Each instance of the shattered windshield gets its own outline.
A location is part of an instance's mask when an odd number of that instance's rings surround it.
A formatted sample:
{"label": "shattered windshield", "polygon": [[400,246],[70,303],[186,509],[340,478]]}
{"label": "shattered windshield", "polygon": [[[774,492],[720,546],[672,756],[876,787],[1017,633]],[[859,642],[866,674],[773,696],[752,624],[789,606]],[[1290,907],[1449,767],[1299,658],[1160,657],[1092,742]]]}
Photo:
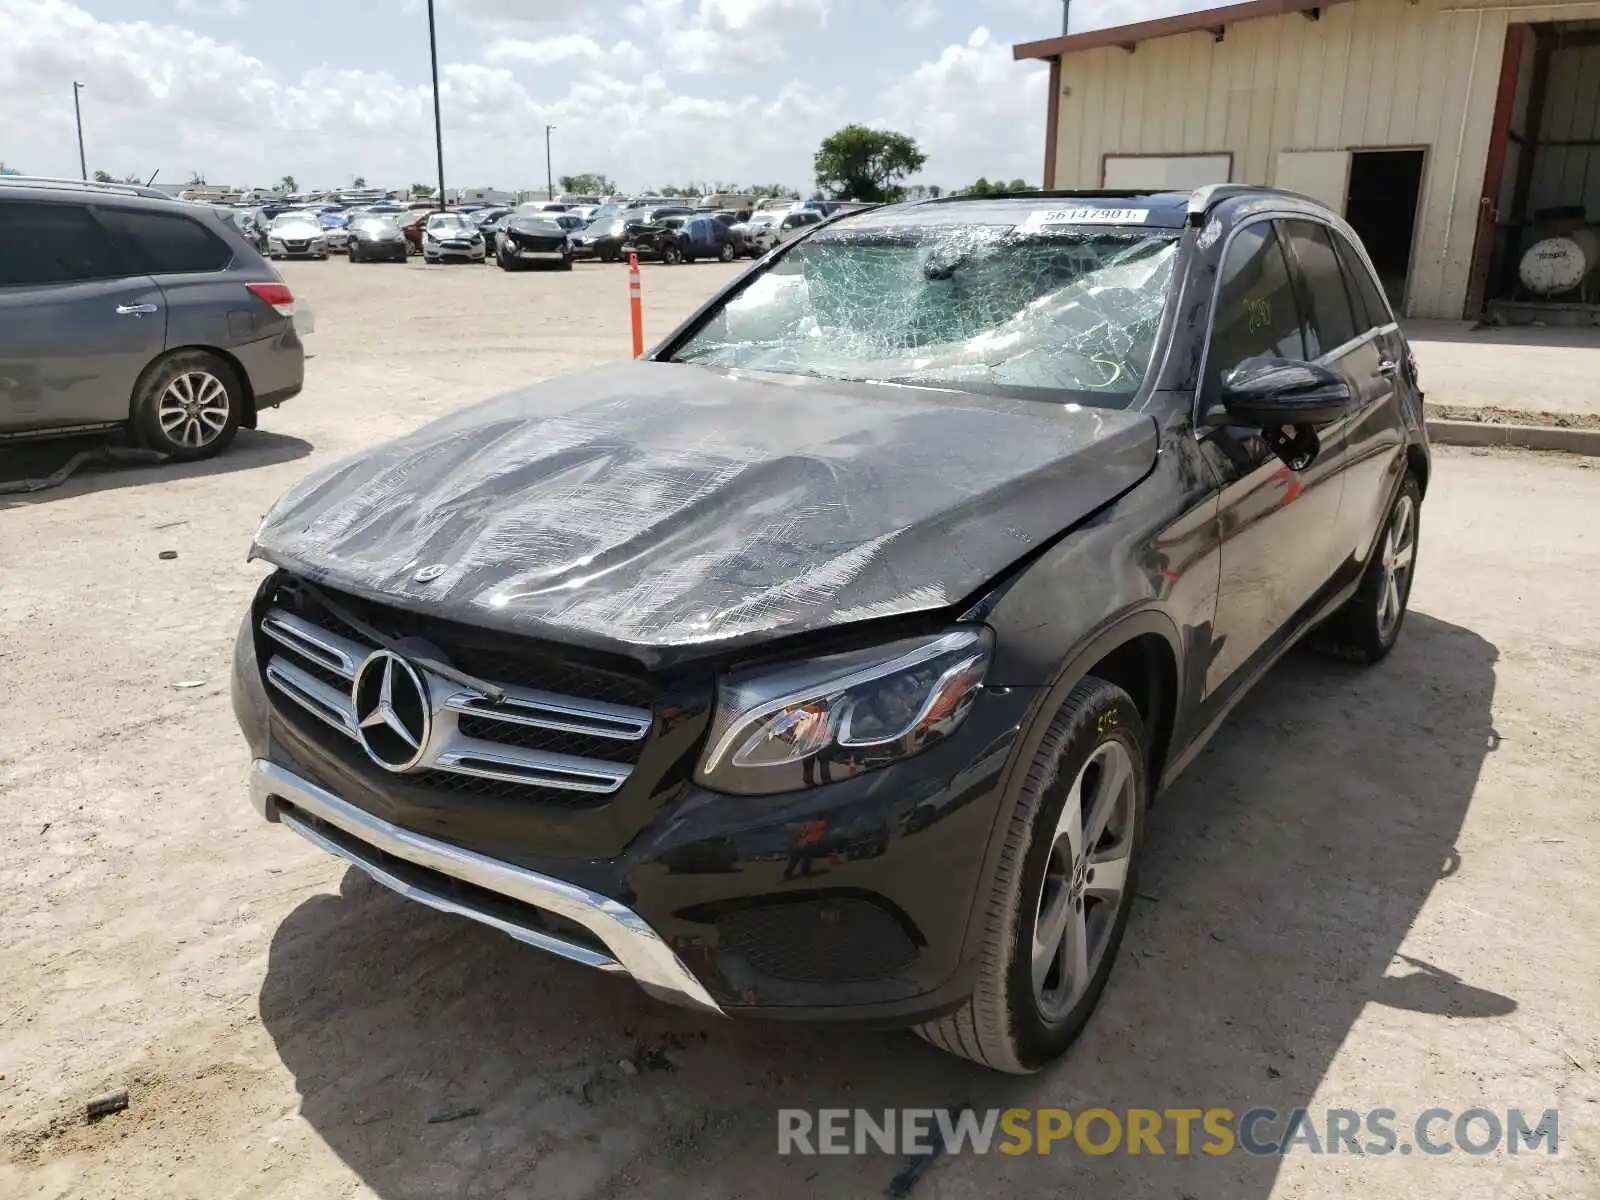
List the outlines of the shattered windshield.
{"label": "shattered windshield", "polygon": [[1176,231],[1121,232],[1100,228],[1025,233],[1011,226],[940,225],[931,227],[824,231],[801,243],[716,312],[673,356],[676,361],[840,379],[977,389],[1000,388],[1110,406],[1127,405],[1145,380],[1178,253]]}

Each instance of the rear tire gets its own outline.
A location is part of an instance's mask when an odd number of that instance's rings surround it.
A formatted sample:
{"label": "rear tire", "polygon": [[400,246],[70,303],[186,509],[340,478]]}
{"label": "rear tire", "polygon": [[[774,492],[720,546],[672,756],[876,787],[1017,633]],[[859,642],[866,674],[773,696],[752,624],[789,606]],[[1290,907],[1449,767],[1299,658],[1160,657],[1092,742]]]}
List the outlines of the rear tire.
{"label": "rear tire", "polygon": [[919,1035],[941,1049],[999,1071],[1021,1074],[1041,1069],[1066,1051],[1092,1016],[1118,953],[1136,887],[1148,797],[1145,733],[1140,714],[1127,692],[1092,675],[1078,682],[1054,716],[1020,784],[998,867],[988,895],[978,980],[965,1007],[916,1029]]}
{"label": "rear tire", "polygon": [[1420,531],[1421,488],[1414,476],[1408,473],[1379,533],[1374,549],[1356,593],[1308,639],[1311,647],[1349,661],[1370,665],[1384,659],[1397,641],[1403,624],[1414,574]]}
{"label": "rear tire", "polygon": [[227,448],[236,435],[244,403],[244,389],[229,364],[205,351],[186,351],[157,361],[147,368],[136,385],[132,405],[132,429],[138,444],[179,461],[196,461],[214,456]]}

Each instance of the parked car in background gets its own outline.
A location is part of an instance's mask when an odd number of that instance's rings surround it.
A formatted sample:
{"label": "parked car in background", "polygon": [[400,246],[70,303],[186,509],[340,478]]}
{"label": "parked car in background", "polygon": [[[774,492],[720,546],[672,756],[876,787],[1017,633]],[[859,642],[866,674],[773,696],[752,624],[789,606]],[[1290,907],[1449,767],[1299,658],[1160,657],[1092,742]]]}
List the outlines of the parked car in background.
{"label": "parked car in background", "polygon": [[624,210],[614,216],[597,219],[573,239],[575,254],[581,258],[596,258],[603,262],[617,262],[622,256],[622,245],[630,236],[630,229],[652,224],[664,217],[675,215],[691,215],[693,210],[683,205],[667,205]]}
{"label": "parked car in background", "polygon": [[360,213],[352,219],[348,227],[347,253],[350,262],[375,261],[392,261],[405,262],[409,253],[407,240],[393,213]]}
{"label": "parked car in background", "polygon": [[181,460],[205,459],[228,447],[240,425],[254,429],[259,413],[301,392],[305,356],[295,320],[309,327],[309,311],[296,316],[294,294],[231,221],[215,208],[141,196],[131,187],[52,183],[0,176],[0,440],[127,428],[139,444]]}
{"label": "parked car in background", "polygon": [[622,253],[634,252],[667,264],[678,263],[691,263],[698,258],[716,258],[725,262],[733,261],[737,254],[737,240],[727,225],[719,222],[709,215],[679,215],[666,215],[649,224],[628,226]]}
{"label": "parked car in background", "polygon": [[500,231],[508,218],[514,210],[506,209],[496,209],[477,215],[483,218],[475,222],[484,237],[486,254],[490,259],[495,255]]}
{"label": "parked car in background", "polygon": [[465,261],[482,262],[486,256],[484,236],[470,218],[455,212],[435,213],[427,218],[422,230],[422,252],[425,263],[436,264],[448,259]]}
{"label": "parked car in background", "polygon": [[746,239],[753,257],[763,254],[797,234],[822,223],[826,218],[821,211],[814,209],[793,209],[786,212],[759,212],[754,214],[746,228]]}
{"label": "parked car in background", "polygon": [[[1037,1072],[1063,1055],[1089,1024],[1122,954],[1155,800],[1202,751],[1238,703],[1302,638],[1351,663],[1379,663],[1402,636],[1431,464],[1415,360],[1359,239],[1340,216],[1302,195],[1223,184],[1182,193],[1094,191],[1012,199],[957,198],[848,215],[781,247],[669,334],[649,356],[525,386],[321,469],[295,486],[260,522],[250,555],[271,565],[235,639],[234,706],[250,751],[254,809],[401,894],[600,970],[631,975],[652,995],[720,1016],[910,1024],[931,1044],[1001,1072]],[[1330,807],[1295,813],[1306,842],[1247,835],[1207,853],[1226,880],[1214,911],[1184,914],[1185,926],[1253,929],[1252,862],[1328,846],[1316,827],[1360,818]],[[1292,690],[1298,720],[1334,720],[1364,692],[1426,705],[1428,680],[1408,666],[1365,685],[1353,673]],[[1208,786],[1226,791],[1229,773],[1297,779],[1304,757],[1287,741],[1212,761]],[[1165,1013],[1126,1008],[1099,1032],[1159,1047]],[[1132,956],[1160,993],[1183,1004],[1186,962]],[[393,928],[388,907],[349,905],[374,938]],[[1401,886],[1415,871],[1395,856],[1364,878]],[[326,954],[362,939],[328,927]],[[1413,661],[1442,653],[1428,636]]]}
{"label": "parked car in background", "polygon": [[729,211],[722,211],[712,214],[712,218],[727,230],[734,245],[735,257],[744,257],[748,252],[746,237],[747,223],[751,214],[747,212]]}
{"label": "parked car in background", "polygon": [[554,269],[571,270],[574,252],[568,231],[562,228],[559,219],[563,214],[544,212],[526,212],[519,210],[509,214],[500,230],[497,242],[496,261],[501,269],[510,271],[532,266],[542,266]]}
{"label": "parked car in background", "polygon": [[407,242],[409,252],[414,255],[420,254],[422,250],[423,229],[429,219],[437,213],[437,209],[429,210],[410,210],[406,213],[397,215],[397,221]]}
{"label": "parked car in background", "polygon": [[326,259],[328,255],[328,244],[325,232],[314,215],[303,210],[290,210],[273,219],[268,230],[268,256],[273,259],[286,258],[305,258]]}
{"label": "parked car in background", "polygon": [[350,219],[340,207],[322,209],[316,213],[316,219],[322,230],[325,243],[330,253],[340,253],[346,249],[348,241],[347,229]]}

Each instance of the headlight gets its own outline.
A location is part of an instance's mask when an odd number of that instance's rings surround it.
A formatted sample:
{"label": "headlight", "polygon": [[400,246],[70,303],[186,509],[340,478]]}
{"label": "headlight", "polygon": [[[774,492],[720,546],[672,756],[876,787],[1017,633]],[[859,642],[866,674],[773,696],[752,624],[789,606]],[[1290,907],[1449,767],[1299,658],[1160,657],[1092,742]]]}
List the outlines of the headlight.
{"label": "headlight", "polygon": [[979,693],[990,656],[993,635],[983,626],[963,626],[938,635],[790,664],[739,671],[719,679],[717,710],[697,779],[713,790],[742,794],[779,793],[846,778],[907,758],[949,736],[959,727]]}

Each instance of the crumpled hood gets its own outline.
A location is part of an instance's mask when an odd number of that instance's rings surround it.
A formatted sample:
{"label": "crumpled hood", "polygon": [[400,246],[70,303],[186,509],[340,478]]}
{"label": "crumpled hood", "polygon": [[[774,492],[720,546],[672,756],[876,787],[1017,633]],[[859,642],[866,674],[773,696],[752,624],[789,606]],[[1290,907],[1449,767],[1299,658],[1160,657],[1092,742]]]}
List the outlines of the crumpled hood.
{"label": "crumpled hood", "polygon": [[1158,435],[1148,415],[796,377],[742,374],[671,363],[626,362],[552,380],[483,403],[324,469],[292,488],[261,523],[253,555],[352,594],[471,624],[626,653],[647,664],[867,619],[940,609],[961,602],[1022,556],[1137,483],[1154,464]]}

